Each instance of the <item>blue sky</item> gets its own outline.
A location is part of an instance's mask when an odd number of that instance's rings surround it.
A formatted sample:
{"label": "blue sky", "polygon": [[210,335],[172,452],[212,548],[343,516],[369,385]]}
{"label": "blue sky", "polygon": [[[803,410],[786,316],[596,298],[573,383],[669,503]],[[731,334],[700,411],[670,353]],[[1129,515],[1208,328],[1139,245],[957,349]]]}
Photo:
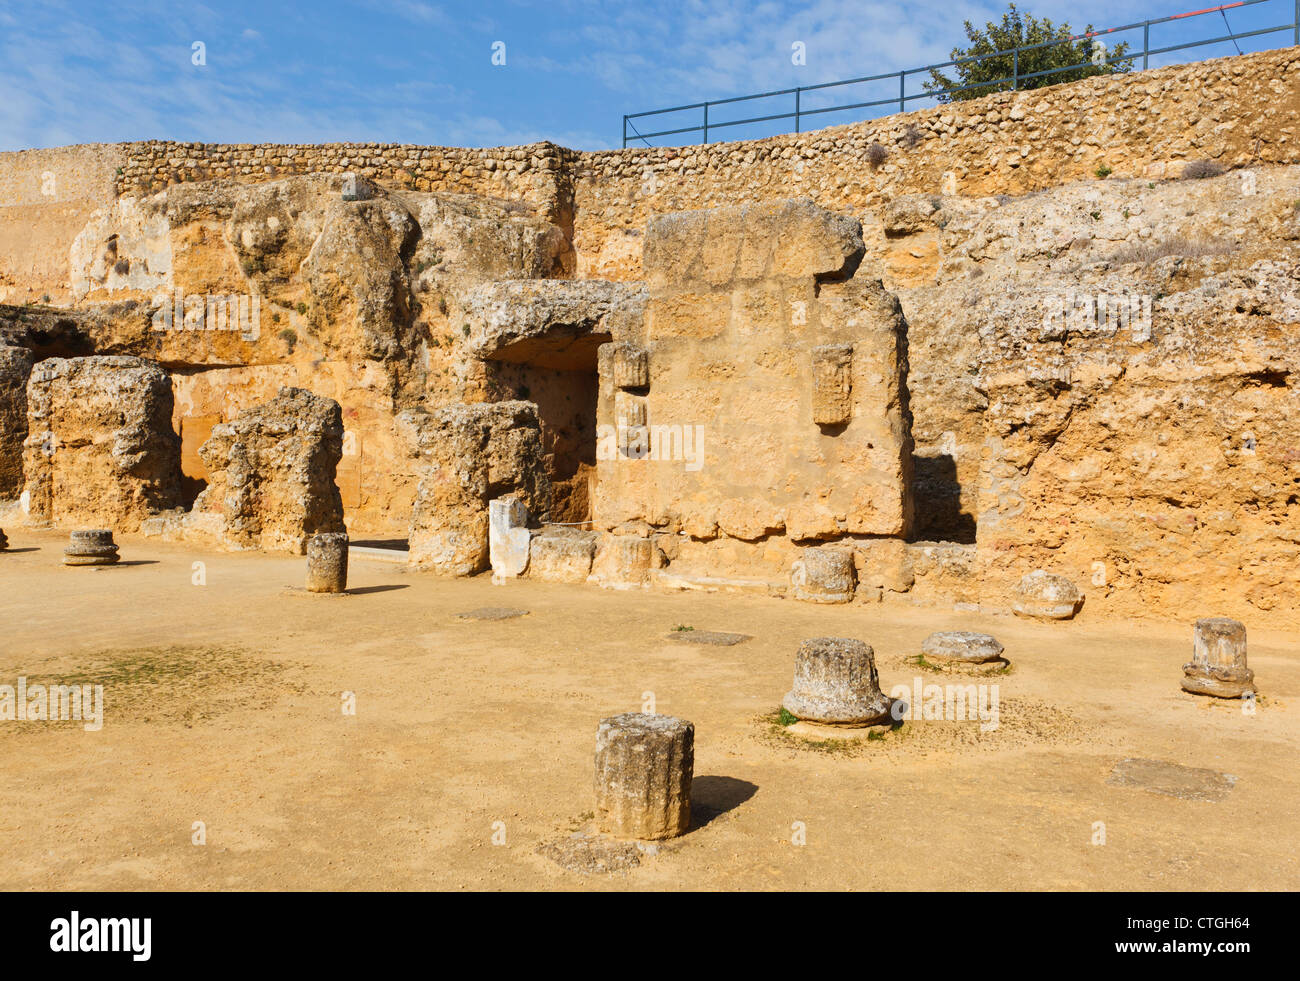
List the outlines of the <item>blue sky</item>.
{"label": "blue sky", "polygon": [[[623,113],[909,68],[947,59],[950,48],[964,41],[960,22],[998,18],[1006,2],[936,0],[884,3],[865,0],[720,0],[662,3],[651,0],[483,0],[475,3],[445,3],[432,0],[196,3],[125,0],[86,2],[0,0],[0,150],[154,138],[214,142],[307,142],[360,141],[489,146],[547,140],[584,150],[619,146]],[[1201,8],[1212,0],[1023,0],[1020,8],[1082,29],[1089,21],[1099,28]],[[1290,22],[1293,0],[1273,0],[1227,13],[1235,31]],[[1152,46],[1224,33],[1223,19],[1216,13],[1156,29]],[[1242,43],[1246,51],[1289,44],[1290,33]],[[1229,44],[1169,57],[1180,60],[1232,52]],[[806,65],[792,65],[792,45],[799,40],[806,47]],[[848,102],[890,94],[887,89],[849,93]],[[756,128],[719,133],[728,139],[765,134]],[[504,43],[505,65],[492,64],[495,43]],[[850,121],[851,115],[820,117],[817,126]],[[203,44],[205,64],[194,65],[194,43]]]}

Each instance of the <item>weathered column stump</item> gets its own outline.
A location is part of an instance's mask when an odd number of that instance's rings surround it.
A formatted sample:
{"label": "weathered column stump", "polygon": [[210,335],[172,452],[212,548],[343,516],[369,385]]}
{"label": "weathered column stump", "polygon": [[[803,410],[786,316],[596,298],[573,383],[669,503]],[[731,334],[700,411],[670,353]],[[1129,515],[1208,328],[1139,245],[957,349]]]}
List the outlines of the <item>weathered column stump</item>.
{"label": "weathered column stump", "polygon": [[118,547],[113,540],[112,530],[96,529],[73,531],[70,535],[70,544],[64,551],[63,564],[70,566],[98,566],[115,564],[119,561]]}
{"label": "weathered column stump", "polygon": [[1083,596],[1074,583],[1064,577],[1048,573],[1043,570],[1036,570],[1021,578],[1013,598],[1013,613],[1026,618],[1065,620],[1073,618],[1082,605]]}
{"label": "weathered column stump", "polygon": [[601,720],[597,734],[595,785],[597,823],[602,831],[622,837],[650,840],[666,839],[684,834],[690,826],[690,797],[693,772],[694,725],[690,722],[664,715],[629,713]]}
{"label": "weathered column stump", "polygon": [[345,533],[325,533],[312,536],[307,542],[307,566],[306,591],[317,593],[344,593],[347,587],[349,536]]}
{"label": "weathered column stump", "polygon": [[810,547],[803,549],[791,568],[791,587],[794,598],[805,601],[826,604],[852,603],[855,594],[856,578],[852,553],[847,549],[823,547]]}
{"label": "weathered column stump", "polygon": [[1195,625],[1193,661],[1184,665],[1183,689],[1189,693],[1210,695],[1225,698],[1239,698],[1255,692],[1254,673],[1247,666],[1247,641],[1246,628],[1241,622],[1227,618],[1207,618],[1197,620]]}
{"label": "weathered column stump", "polygon": [[0,529],[0,552],[8,549],[8,541],[7,537],[3,531],[3,529]]}
{"label": "weathered column stump", "polygon": [[782,706],[798,719],[827,725],[857,727],[888,724],[892,722],[892,701],[881,692],[872,648],[855,639],[823,637],[804,640],[796,657],[793,688],[783,699]]}
{"label": "weathered column stump", "polygon": [[928,636],[922,644],[922,658],[938,668],[952,668],[978,673],[989,673],[1002,670],[1009,666],[1009,661],[1003,657],[1004,646],[991,635],[968,631],[939,631]]}

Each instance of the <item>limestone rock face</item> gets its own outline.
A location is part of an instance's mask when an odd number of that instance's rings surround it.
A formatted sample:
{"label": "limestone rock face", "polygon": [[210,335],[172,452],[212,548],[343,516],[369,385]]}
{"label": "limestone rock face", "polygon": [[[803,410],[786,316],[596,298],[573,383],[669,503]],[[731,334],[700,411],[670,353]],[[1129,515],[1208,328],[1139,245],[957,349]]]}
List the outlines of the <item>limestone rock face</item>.
{"label": "limestone rock face", "polygon": [[419,227],[404,206],[391,198],[357,202],[334,201],[326,209],[322,231],[302,266],[315,301],[310,312],[314,334],[333,347],[345,347],[330,336],[332,328],[345,331],[358,341],[353,356],[379,361],[399,361],[408,358],[413,301],[404,263],[418,237]]}
{"label": "limestone rock face", "polygon": [[1073,618],[1082,604],[1083,596],[1071,581],[1061,576],[1050,574],[1042,570],[1036,570],[1022,578],[1014,594],[1013,609],[1016,615],[1028,618],[1061,620]]}
{"label": "limestone rock face", "polygon": [[519,203],[466,194],[423,193],[406,195],[423,233],[414,253],[415,266],[429,269],[423,276],[434,281],[451,280],[463,289],[479,283],[518,279],[544,279],[561,274],[570,245],[558,226],[519,207]]}
{"label": "limestone rock face", "polygon": [[23,490],[23,444],[27,435],[27,386],[34,359],[30,351],[22,347],[0,346],[0,500],[16,499]]}
{"label": "limestone rock face", "polygon": [[936,218],[940,215],[941,199],[934,195],[913,194],[899,196],[886,205],[881,218],[885,235],[890,238],[894,238],[913,235],[936,228]]}
{"label": "limestone rock face", "polygon": [[860,224],[852,217],[830,214],[807,198],[655,216],[649,224],[643,261],[648,285],[655,291],[668,283],[707,289],[740,280],[759,280],[768,278],[852,274],[864,251]]}
{"label": "limestone rock face", "polygon": [[339,403],[299,388],[283,387],[272,401],[248,409],[230,422],[217,425],[199,451],[211,480],[194,504],[193,518],[209,518],[219,544],[238,549],[257,548],[303,554],[312,535],[344,532],[343,509],[334,474],[342,455],[343,426]]}
{"label": "limestone rock face", "polygon": [[477,358],[531,363],[540,367],[563,368],[595,363],[595,349],[611,335],[623,336],[638,327],[645,301],[645,290],[638,285],[596,281],[548,280],[518,280],[486,284],[469,291],[461,301],[469,332],[465,339],[466,353]]}
{"label": "limestone rock face", "polygon": [[49,358],[33,369],[27,387],[28,434],[24,444],[25,495],[29,520],[39,524],[94,524],[132,533],[151,515],[180,504],[180,444],[171,427],[173,399],[169,376],[160,366],[136,357],[99,356],[83,358]]}
{"label": "limestone rock face", "polygon": [[1198,620],[1195,625],[1193,661],[1184,666],[1183,689],[1188,692],[1227,698],[1239,698],[1254,691],[1254,672],[1247,667],[1247,638],[1244,624],[1228,618],[1208,618]]}
{"label": "limestone rock face", "polygon": [[630,713],[601,720],[597,733],[595,786],[596,820],[602,831],[622,837],[653,840],[675,837],[689,831],[691,787],[694,757],[694,724],[670,716]]}
{"label": "limestone rock face", "polygon": [[[1300,318],[1293,239],[1296,167],[1252,167],[1197,181],[1084,181],[1012,198],[943,197],[937,216],[945,227],[883,244],[895,251],[894,276],[916,276],[899,293],[909,320],[910,388],[917,452],[918,537],[978,542],[981,601],[1003,605],[1020,578],[1035,568],[1053,568],[1088,590],[1087,604],[1113,615],[1194,617],[1207,603],[1248,622],[1259,613],[1296,622],[1300,560],[1290,518],[1292,450],[1300,437],[1295,330]],[[1243,194],[1245,178],[1258,178],[1258,194]]]}
{"label": "limestone rock face", "polygon": [[891,721],[891,701],[880,691],[873,650],[868,645],[853,639],[824,637],[806,640],[801,645],[796,657],[793,688],[782,700],[783,707],[799,719],[830,725],[861,726],[884,724]]}
{"label": "limestone rock face", "polygon": [[514,494],[530,515],[544,522],[550,514],[551,490],[544,464],[537,408],[532,402],[512,401],[495,403],[455,404],[432,412],[409,410],[398,419],[422,462],[422,475],[417,489],[409,535],[411,565],[453,576],[468,576],[484,570],[489,560],[489,501]]}

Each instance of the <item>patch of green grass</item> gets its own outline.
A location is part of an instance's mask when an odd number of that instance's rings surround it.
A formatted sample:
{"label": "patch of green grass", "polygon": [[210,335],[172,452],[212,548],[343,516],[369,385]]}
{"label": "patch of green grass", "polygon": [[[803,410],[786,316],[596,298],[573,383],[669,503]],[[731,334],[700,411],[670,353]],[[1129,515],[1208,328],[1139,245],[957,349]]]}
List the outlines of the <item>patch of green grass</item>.
{"label": "patch of green grass", "polygon": [[915,664],[923,668],[936,671],[939,670],[937,666],[927,661],[923,654],[919,654],[906,659],[908,663]]}
{"label": "patch of green grass", "polygon": [[675,631],[694,631],[695,628],[692,626],[682,624],[678,624],[672,629]]}
{"label": "patch of green grass", "polygon": [[778,718],[779,724],[783,727],[787,727],[796,723],[800,720],[795,716],[782,706],[779,712]]}
{"label": "patch of green grass", "polygon": [[1103,163],[1098,165],[1094,172],[1097,177],[1101,179],[1104,179],[1112,173],[1113,173],[1113,169]]}

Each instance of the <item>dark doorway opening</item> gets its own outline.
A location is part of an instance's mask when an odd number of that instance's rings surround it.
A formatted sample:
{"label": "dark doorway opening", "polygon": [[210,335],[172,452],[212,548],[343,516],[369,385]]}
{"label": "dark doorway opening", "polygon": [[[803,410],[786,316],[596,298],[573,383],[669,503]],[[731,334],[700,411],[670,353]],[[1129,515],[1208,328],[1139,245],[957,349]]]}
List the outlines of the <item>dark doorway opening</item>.
{"label": "dark doorway opening", "polygon": [[490,364],[490,375],[499,398],[527,400],[537,404],[545,462],[552,489],[551,522],[580,523],[591,520],[591,497],[596,474],[598,376],[597,348],[611,339],[608,334],[590,334],[577,338],[568,337],[549,343],[545,337],[501,349]]}

